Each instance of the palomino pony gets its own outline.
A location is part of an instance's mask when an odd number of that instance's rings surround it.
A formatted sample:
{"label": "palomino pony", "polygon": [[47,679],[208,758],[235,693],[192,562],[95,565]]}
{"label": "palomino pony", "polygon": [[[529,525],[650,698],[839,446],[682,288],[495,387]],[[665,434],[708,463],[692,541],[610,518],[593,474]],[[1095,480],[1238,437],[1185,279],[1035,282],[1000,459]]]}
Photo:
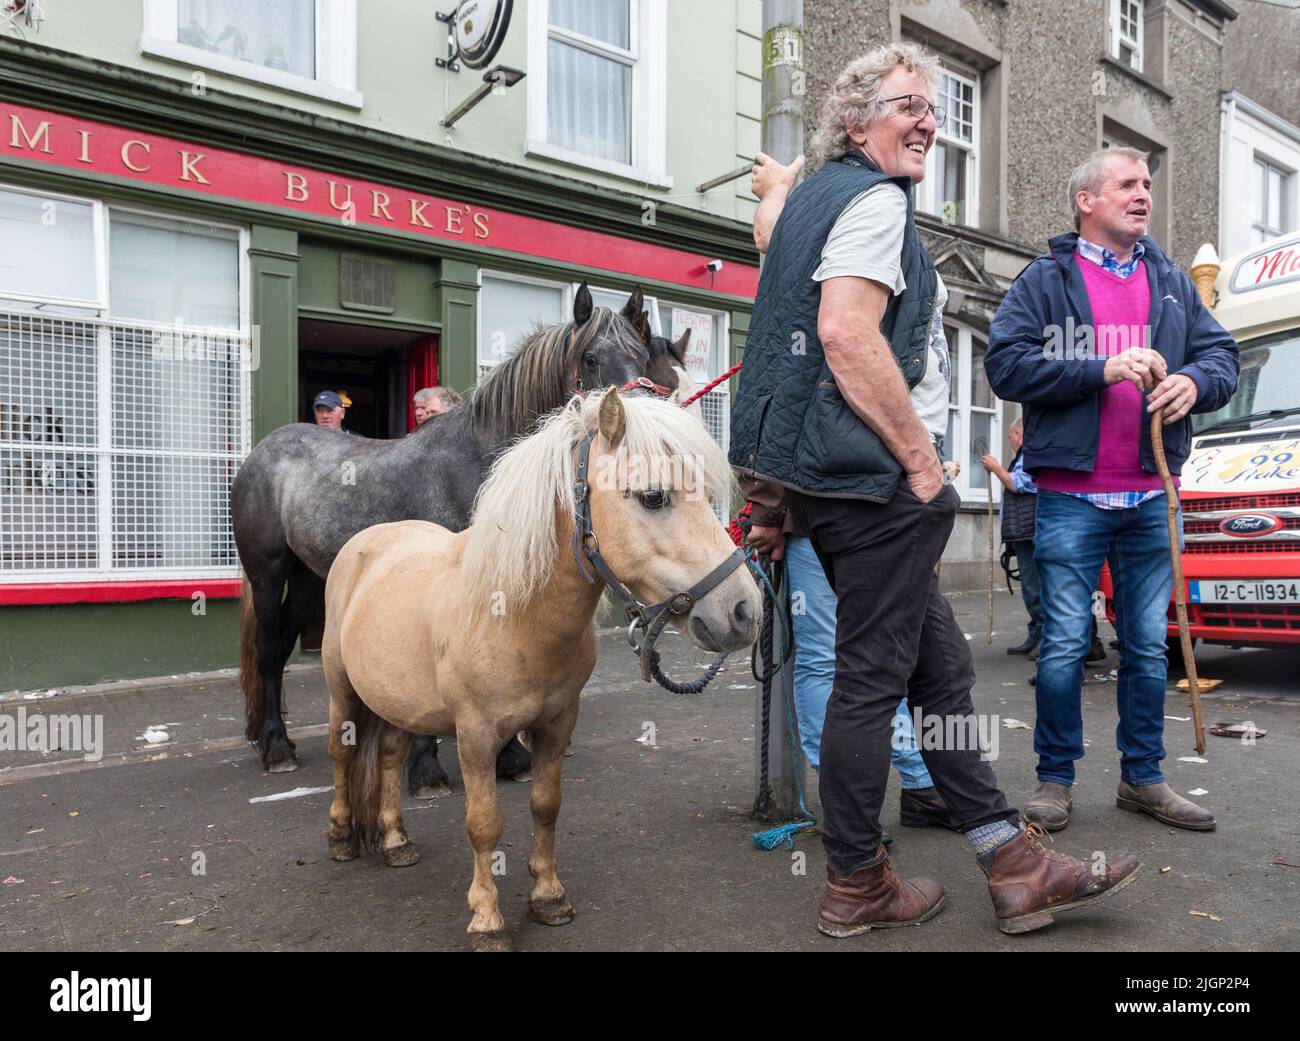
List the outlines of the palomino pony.
{"label": "palomino pony", "polygon": [[377,848],[389,866],[413,865],[420,857],[402,825],[399,771],[412,734],[455,736],[467,796],[467,828],[474,855],[469,938],[480,950],[509,947],[490,864],[504,827],[496,796],[494,759],[511,735],[525,730],[531,738],[533,846],[528,864],[534,883],[529,900],[530,916],[541,924],[564,925],[575,915],[557,875],[554,850],[563,758],[576,722],[580,692],[596,664],[595,614],[604,585],[655,610],[671,605],[681,627],[696,643],[714,653],[747,647],[755,638],[761,603],[758,589],[711,510],[709,498],[731,493],[731,475],[723,453],[697,419],[676,405],[650,396],[624,399],[614,390],[573,401],[498,460],[479,494],[472,525],[458,535],[427,522],[411,521],[373,526],[350,539],[335,559],[326,587],[327,619],[321,655],[330,692],[329,748],[336,786],[330,810],[329,853],[337,861]]}
{"label": "palomino pony", "polygon": [[[283,720],[282,672],[303,628],[324,618],[323,582],[338,551],[351,536],[372,524],[409,519],[432,521],[455,531],[467,527],[474,498],[493,460],[513,441],[531,432],[540,418],[564,404],[577,389],[626,385],[649,372],[648,329],[641,290],[635,289],[621,313],[595,307],[585,283],[575,296],[572,322],[538,329],[476,386],[466,405],[427,421],[408,437],[394,441],[369,440],[308,424],[293,424],[274,431],[254,448],[237,473],[230,495],[234,535],[245,575],[241,600],[240,680],[245,700],[247,737],[258,745],[265,768],[277,773],[298,768]],[[436,739],[419,739],[412,754],[409,783],[413,794],[429,798],[450,790],[438,760]],[[528,752],[513,741],[503,752],[502,772],[512,776],[528,769]]]}

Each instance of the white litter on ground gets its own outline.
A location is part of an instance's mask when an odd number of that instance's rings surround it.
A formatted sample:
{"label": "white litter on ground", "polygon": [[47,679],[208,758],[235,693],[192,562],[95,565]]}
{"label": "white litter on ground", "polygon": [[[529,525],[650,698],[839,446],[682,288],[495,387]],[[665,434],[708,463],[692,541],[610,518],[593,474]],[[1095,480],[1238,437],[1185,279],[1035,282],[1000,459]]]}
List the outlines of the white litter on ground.
{"label": "white litter on ground", "polygon": [[1029,723],[1011,718],[1003,719],[1003,727],[1007,729],[1034,729]]}
{"label": "white litter on ground", "polygon": [[1195,756],[1187,756],[1183,757],[1179,757],[1178,761],[1181,762],[1197,764],[1204,764],[1208,763],[1208,760],[1204,758]]}
{"label": "white litter on ground", "polygon": [[1192,796],[1202,796],[1208,794],[1208,790],[1201,788],[1198,788],[1191,790],[1187,793]]}
{"label": "white litter on ground", "polygon": [[270,795],[250,798],[249,803],[261,803],[279,801],[326,793],[334,791],[333,786],[323,786],[321,787],[300,787],[291,790]]}
{"label": "white litter on ground", "polygon": [[164,725],[152,725],[147,727],[144,733],[136,737],[137,740],[142,740],[150,744],[160,744],[170,741],[170,736]]}
{"label": "white litter on ground", "polygon": [[1164,718],[1166,719],[1184,722],[1190,721],[1192,717],[1180,717],[1176,716],[1166,715]]}

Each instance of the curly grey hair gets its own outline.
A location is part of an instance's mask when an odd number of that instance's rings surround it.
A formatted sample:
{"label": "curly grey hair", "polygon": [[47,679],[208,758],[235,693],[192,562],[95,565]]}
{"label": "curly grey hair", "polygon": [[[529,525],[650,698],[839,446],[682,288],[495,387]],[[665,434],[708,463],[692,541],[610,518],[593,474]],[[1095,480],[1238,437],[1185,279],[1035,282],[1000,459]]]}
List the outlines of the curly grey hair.
{"label": "curly grey hair", "polygon": [[1120,157],[1142,162],[1148,162],[1148,153],[1132,147],[1116,147],[1096,150],[1074,169],[1068,181],[1067,190],[1076,230],[1081,228],[1081,216],[1077,196],[1082,190],[1094,195],[1100,193],[1105,182],[1106,160],[1110,157]]}
{"label": "curly grey hair", "polygon": [[893,42],[877,47],[851,62],[839,75],[825,100],[809,151],[810,164],[814,169],[846,153],[852,146],[848,134],[849,128],[862,128],[888,110],[881,97],[881,81],[898,65],[921,74],[932,85],[938,81],[941,69],[939,59],[919,44],[908,42]]}

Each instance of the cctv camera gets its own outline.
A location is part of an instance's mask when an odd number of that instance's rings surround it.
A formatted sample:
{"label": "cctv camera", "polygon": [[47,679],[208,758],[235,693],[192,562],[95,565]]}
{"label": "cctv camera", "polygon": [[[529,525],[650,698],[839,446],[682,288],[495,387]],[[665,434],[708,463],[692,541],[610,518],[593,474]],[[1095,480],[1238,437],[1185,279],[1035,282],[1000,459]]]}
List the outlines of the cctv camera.
{"label": "cctv camera", "polygon": [[720,258],[709,259],[706,265],[707,270],[714,272],[720,271],[723,267],[723,262]]}

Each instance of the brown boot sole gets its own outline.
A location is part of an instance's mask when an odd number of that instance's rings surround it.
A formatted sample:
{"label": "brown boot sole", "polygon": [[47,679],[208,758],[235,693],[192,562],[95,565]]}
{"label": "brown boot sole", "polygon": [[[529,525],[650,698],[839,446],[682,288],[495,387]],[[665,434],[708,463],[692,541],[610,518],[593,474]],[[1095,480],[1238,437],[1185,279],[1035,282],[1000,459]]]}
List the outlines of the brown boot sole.
{"label": "brown boot sole", "polygon": [[1101,892],[1092,894],[1071,902],[1043,909],[1024,915],[997,921],[1000,931],[1007,934],[1020,934],[1037,930],[1053,924],[1056,914],[1100,902],[1125,888],[1137,874],[1141,866],[1140,862],[1130,874],[1110,888]]}
{"label": "brown boot sole", "polygon": [[830,923],[819,917],[817,924],[818,931],[825,935],[835,938],[846,938],[860,935],[874,929],[889,929],[922,924],[936,916],[943,909],[946,899],[945,893],[935,905],[921,916],[910,920],[867,923],[849,926]]}
{"label": "brown boot sole", "polygon": [[1186,830],[1201,831],[1214,831],[1218,821],[1212,820],[1207,823],[1195,823],[1182,821],[1164,816],[1154,809],[1142,803],[1117,796],[1116,807],[1133,812],[1145,813],[1168,825]]}

